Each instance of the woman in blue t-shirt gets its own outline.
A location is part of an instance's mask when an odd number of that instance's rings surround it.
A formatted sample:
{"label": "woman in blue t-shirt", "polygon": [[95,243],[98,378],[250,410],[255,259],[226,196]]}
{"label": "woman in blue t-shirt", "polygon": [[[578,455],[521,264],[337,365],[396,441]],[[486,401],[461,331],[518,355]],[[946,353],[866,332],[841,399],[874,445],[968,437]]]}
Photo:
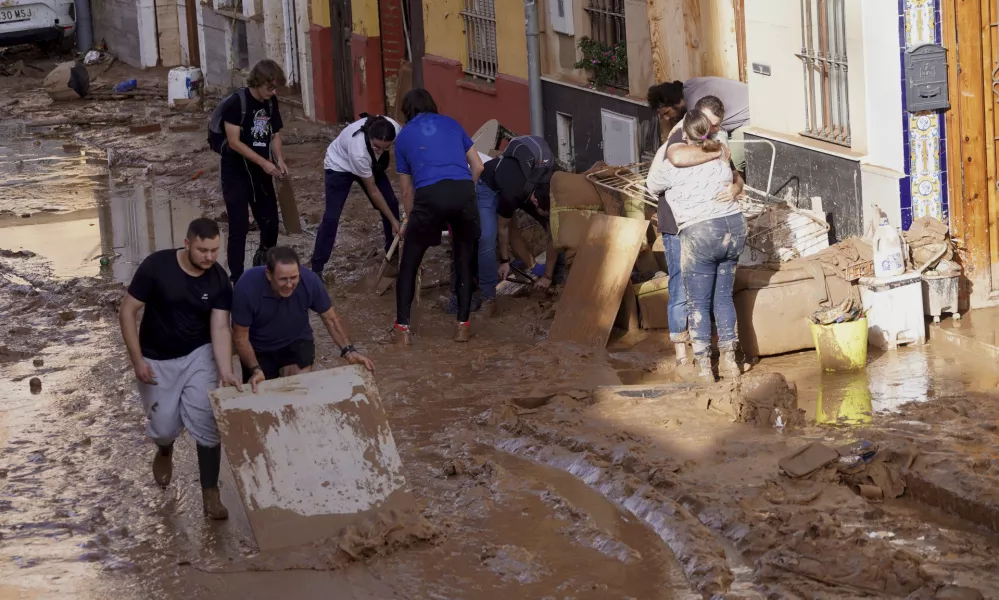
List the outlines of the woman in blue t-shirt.
{"label": "woman in blue t-shirt", "polygon": [[480,225],[474,185],[482,171],[483,165],[471,139],[454,119],[439,114],[432,96],[425,89],[417,88],[407,93],[402,102],[402,111],[407,121],[396,139],[396,167],[408,219],[403,228],[405,238],[396,288],[397,318],[393,331],[396,341],[403,344],[411,343],[409,324],[417,274],[427,248],[441,244],[441,232],[450,225],[457,274],[458,320],[454,341],[467,342],[471,336],[469,319],[473,288],[473,271],[475,244],[480,234]]}

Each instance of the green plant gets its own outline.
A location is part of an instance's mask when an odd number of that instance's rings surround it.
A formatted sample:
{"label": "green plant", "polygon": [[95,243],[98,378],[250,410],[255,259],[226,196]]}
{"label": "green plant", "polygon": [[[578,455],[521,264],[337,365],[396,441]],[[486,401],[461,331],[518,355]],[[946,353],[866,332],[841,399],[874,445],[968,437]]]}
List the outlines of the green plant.
{"label": "green plant", "polygon": [[628,62],[626,45],[622,43],[610,45],[583,36],[578,42],[578,46],[582,53],[582,59],[575,64],[575,68],[588,70],[591,74],[591,83],[596,87],[619,87],[627,85]]}

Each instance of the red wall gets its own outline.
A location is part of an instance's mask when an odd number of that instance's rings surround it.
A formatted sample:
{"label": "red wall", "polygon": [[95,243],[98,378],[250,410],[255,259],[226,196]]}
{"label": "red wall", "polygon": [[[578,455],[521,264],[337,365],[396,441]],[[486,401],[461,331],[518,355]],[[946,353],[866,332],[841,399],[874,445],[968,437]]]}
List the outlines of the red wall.
{"label": "red wall", "polygon": [[309,33],[313,55],[312,69],[315,116],[318,121],[329,123],[335,123],[337,114],[334,83],[334,71],[331,30],[312,23]]}
{"label": "red wall", "polygon": [[353,92],[355,117],[364,111],[370,114],[381,114],[385,113],[384,90],[384,79],[382,71],[382,63],[381,46],[379,37],[368,37],[354,33],[351,38],[351,52],[353,71]]}
{"label": "red wall", "polygon": [[440,112],[457,120],[470,136],[489,119],[497,119],[501,125],[520,135],[530,135],[529,93],[527,80],[500,74],[494,83],[478,81],[466,78],[460,61],[425,54],[423,58],[424,82],[425,88],[432,94]]}

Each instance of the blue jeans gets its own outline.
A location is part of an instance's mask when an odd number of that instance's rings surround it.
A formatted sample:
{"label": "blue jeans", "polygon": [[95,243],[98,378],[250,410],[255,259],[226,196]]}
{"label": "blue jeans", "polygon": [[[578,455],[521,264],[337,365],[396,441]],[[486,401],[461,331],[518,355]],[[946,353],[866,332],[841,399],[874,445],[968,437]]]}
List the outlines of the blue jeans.
{"label": "blue jeans", "polygon": [[496,211],[498,203],[498,193],[490,188],[486,184],[479,182],[476,187],[477,204],[480,218],[481,233],[478,242],[477,263],[478,285],[484,299],[493,299],[496,295],[496,288],[499,282],[497,249],[498,241],[498,216]]}
{"label": "blue jeans", "polygon": [[[370,202],[371,198],[359,177],[351,173],[342,172],[326,169],[325,174],[325,211],[317,233],[311,263],[312,271],[321,274],[333,251],[340,218],[351,188],[355,182],[361,185]],[[399,205],[388,177],[383,174],[376,174],[375,183],[395,217],[399,219]],[[390,247],[394,238],[391,224],[383,214],[382,219],[386,253]]]}
{"label": "blue jeans", "polygon": [[738,260],[745,246],[747,231],[745,219],[741,213],[690,225],[683,229],[679,234],[682,251],[682,270],[689,306],[689,319],[694,355],[703,355],[711,351],[712,315],[717,331],[720,351],[734,351],[738,344],[737,319],[733,298],[734,279]]}
{"label": "blue jeans", "polygon": [[665,252],[665,256],[669,278],[668,283],[669,300],[668,305],[668,318],[671,341],[675,343],[685,342],[689,340],[688,327],[688,315],[687,296],[681,268],[681,242],[679,236],[665,233],[662,236]]}

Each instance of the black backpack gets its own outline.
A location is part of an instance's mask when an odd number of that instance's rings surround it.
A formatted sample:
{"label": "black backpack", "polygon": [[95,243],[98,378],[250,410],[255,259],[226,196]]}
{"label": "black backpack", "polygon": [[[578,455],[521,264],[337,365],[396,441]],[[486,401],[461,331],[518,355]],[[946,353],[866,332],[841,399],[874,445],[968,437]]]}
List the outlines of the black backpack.
{"label": "black backpack", "polygon": [[[223,119],[224,111],[234,102],[239,102],[241,109],[240,125],[241,129],[247,110],[247,98],[248,88],[243,87],[220,101],[211,114],[208,130],[208,142],[211,149],[221,155],[228,148],[228,144]],[[275,99],[271,98],[267,103],[268,115],[272,114]]]}
{"label": "black backpack", "polygon": [[555,168],[555,161],[553,153],[544,139],[538,136],[521,136],[512,139],[502,154],[500,160],[513,159],[519,164],[526,180],[524,195],[529,197],[539,185],[549,183]]}

